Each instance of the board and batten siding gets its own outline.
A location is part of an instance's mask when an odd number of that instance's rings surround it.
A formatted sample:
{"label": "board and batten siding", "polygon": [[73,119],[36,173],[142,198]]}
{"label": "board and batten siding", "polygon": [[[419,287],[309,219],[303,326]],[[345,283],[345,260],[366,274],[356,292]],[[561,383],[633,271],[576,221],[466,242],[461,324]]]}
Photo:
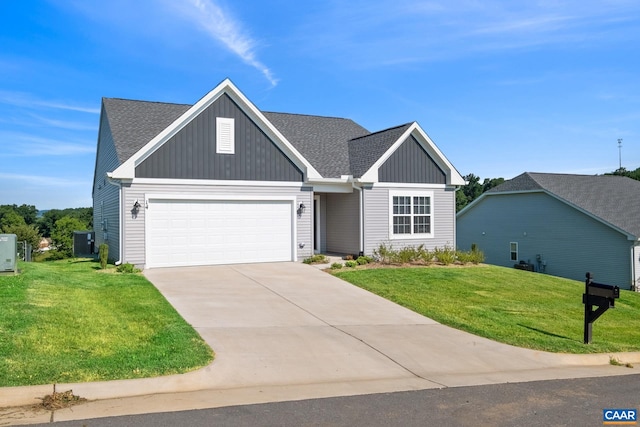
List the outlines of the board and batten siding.
{"label": "board and batten siding", "polygon": [[102,243],[107,243],[109,247],[109,260],[116,261],[120,259],[119,207],[120,191],[119,186],[109,183],[106,173],[115,170],[120,164],[117,155],[112,135],[107,117],[103,109],[101,116],[100,129],[100,139],[97,146],[96,161],[93,186],[93,228],[95,232],[95,250],[97,251]]}
{"label": "board and batten siding", "polygon": [[410,183],[446,184],[446,174],[423,148],[413,136],[409,136],[381,166],[378,170],[379,182]]}
{"label": "board and batten siding", "polygon": [[327,193],[325,197],[326,228],[326,251],[329,252],[356,255],[360,252],[360,223],[359,192],[355,191],[352,193]]}
{"label": "board and batten siding", "polygon": [[[139,268],[144,268],[146,256],[145,249],[145,209],[143,205],[136,216],[129,211],[137,198],[142,204],[146,196],[151,197],[155,194],[189,196],[196,198],[214,196],[218,198],[231,197],[259,197],[263,198],[274,197],[296,197],[294,212],[302,202],[306,206],[312,206],[312,199],[313,193],[309,187],[297,186],[262,186],[216,185],[140,184],[135,182],[128,186],[124,187],[124,200],[125,210],[129,213],[123,217],[124,232],[127,237],[124,251],[123,262],[133,263]],[[295,212],[296,230],[295,242],[298,259],[303,259],[311,255],[313,251],[311,233],[312,209],[307,209],[302,214]]]}
{"label": "board and batten siding", "polygon": [[[378,249],[381,244],[392,245],[395,249],[408,246],[416,247],[423,243],[425,248],[430,250],[447,246],[454,249],[456,241],[455,204],[455,189],[451,187],[427,188],[429,187],[413,188],[387,187],[375,184],[372,188],[363,189],[364,207],[364,251],[366,255],[372,255],[374,250]],[[432,207],[433,217],[432,223],[433,227],[433,237],[421,239],[392,239],[389,234],[390,222],[390,191],[395,193],[405,191],[410,195],[423,190],[433,191]]]}
{"label": "board and batten siding", "polygon": [[[458,217],[458,248],[469,248],[473,242],[485,253],[485,263],[511,267],[520,260],[531,263],[538,267],[537,254],[545,264],[544,272],[551,275],[584,281],[586,272],[591,272],[596,282],[611,284],[629,289],[631,280],[631,254],[633,243],[623,234],[588,215],[543,192],[514,194],[498,194],[486,196],[475,205]],[[518,260],[514,262],[510,258],[510,242],[518,242]]]}
{"label": "board and batten siding", "polygon": [[[136,177],[151,178],[223,180],[276,181],[303,182],[303,173],[245,113],[228,95],[224,94],[140,164],[136,168]],[[233,154],[216,153],[216,121],[218,117],[234,119],[235,148]]]}

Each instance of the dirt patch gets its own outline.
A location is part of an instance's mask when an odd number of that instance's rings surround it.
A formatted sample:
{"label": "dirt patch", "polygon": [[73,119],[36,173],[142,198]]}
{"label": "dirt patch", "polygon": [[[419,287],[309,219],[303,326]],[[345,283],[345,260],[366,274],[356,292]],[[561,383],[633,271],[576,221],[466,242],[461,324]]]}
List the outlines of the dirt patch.
{"label": "dirt patch", "polygon": [[48,410],[56,410],[65,408],[79,404],[87,401],[87,399],[77,396],[73,394],[72,389],[64,392],[56,392],[54,391],[51,395],[47,395],[42,398],[42,407]]}

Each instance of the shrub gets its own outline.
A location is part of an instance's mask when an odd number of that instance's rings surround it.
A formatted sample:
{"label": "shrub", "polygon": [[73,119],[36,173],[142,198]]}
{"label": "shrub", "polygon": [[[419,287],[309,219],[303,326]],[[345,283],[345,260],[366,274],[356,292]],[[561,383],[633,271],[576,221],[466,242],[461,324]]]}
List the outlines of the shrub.
{"label": "shrub", "polygon": [[335,262],[331,264],[331,269],[335,270],[336,269],[340,269],[344,266],[342,264],[338,262]]}
{"label": "shrub", "polygon": [[120,273],[136,273],[140,272],[140,270],[136,268],[133,264],[129,263],[126,263],[119,265],[116,270]]}
{"label": "shrub", "polygon": [[385,243],[381,243],[377,249],[374,249],[373,254],[376,259],[381,263],[386,264],[393,262],[393,257],[394,251],[392,245],[387,246]]}
{"label": "shrub", "polygon": [[303,260],[303,263],[308,264],[313,264],[326,263],[327,261],[326,256],[322,254],[316,254]]}
{"label": "shrub", "polygon": [[445,245],[443,249],[435,248],[434,253],[435,258],[441,263],[445,265],[450,265],[456,261],[456,251],[449,246]]}
{"label": "shrub", "polygon": [[364,265],[369,263],[373,261],[371,257],[365,256],[359,256],[356,260],[357,264],[362,265]]}
{"label": "shrub", "polygon": [[106,269],[107,264],[108,260],[108,244],[106,243],[102,243],[99,247],[99,254],[100,266],[102,269]]}
{"label": "shrub", "polygon": [[51,250],[47,252],[45,260],[46,261],[50,261],[61,260],[69,257],[68,256],[65,252],[64,252],[57,250]]}
{"label": "shrub", "polygon": [[345,266],[348,267],[353,268],[357,266],[358,264],[358,262],[354,260],[348,260],[345,262]]}

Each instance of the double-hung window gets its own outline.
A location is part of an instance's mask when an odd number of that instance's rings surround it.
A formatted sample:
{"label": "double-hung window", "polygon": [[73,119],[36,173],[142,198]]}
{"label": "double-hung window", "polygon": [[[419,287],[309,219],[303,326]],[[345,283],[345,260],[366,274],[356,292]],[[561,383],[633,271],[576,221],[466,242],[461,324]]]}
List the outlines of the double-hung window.
{"label": "double-hung window", "polygon": [[429,238],[433,237],[433,192],[394,192],[390,192],[390,238],[394,239],[415,238]]}

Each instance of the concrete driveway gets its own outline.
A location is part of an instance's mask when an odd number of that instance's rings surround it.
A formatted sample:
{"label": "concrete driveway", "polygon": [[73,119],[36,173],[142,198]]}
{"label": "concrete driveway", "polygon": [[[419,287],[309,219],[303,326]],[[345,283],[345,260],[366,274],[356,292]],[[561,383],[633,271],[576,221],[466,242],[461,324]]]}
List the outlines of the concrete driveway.
{"label": "concrete driveway", "polygon": [[[571,356],[532,351],[501,344],[450,328],[338,279],[313,267],[298,263],[259,264],[149,270],[145,274],[216,352],[210,386],[214,388],[341,383],[355,389],[373,385],[391,390],[467,385],[625,373],[623,368],[608,366],[608,356]],[[583,367],[595,364],[605,365],[596,369]]]}

